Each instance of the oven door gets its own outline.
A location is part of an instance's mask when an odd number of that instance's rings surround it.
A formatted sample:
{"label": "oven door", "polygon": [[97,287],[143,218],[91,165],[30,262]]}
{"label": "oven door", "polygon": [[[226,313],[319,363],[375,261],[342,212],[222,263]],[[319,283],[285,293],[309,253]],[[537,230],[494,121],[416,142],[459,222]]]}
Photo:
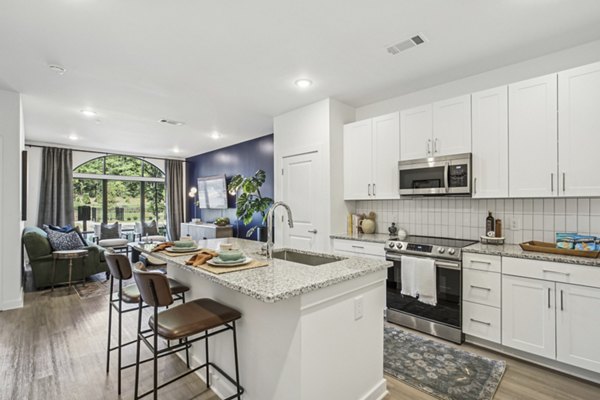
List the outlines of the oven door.
{"label": "oven door", "polygon": [[437,302],[435,306],[420,302],[417,298],[401,294],[402,285],[401,278],[401,256],[387,254],[386,259],[393,262],[394,266],[388,269],[387,292],[387,309],[396,310],[409,315],[459,329],[462,327],[461,300],[462,283],[461,272],[462,267],[460,262],[435,259],[437,294]]}

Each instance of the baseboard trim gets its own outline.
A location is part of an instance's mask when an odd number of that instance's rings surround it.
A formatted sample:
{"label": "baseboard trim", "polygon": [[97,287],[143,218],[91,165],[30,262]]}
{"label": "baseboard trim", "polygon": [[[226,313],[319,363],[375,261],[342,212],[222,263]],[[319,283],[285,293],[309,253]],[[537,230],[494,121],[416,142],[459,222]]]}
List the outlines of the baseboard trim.
{"label": "baseboard trim", "polygon": [[24,304],[24,297],[23,288],[21,288],[21,290],[20,297],[12,300],[5,301],[1,304],[0,311],[7,311],[13,309],[23,308]]}
{"label": "baseboard trim", "polygon": [[360,400],[383,400],[386,395],[388,394],[387,385],[385,378],[383,378],[380,382],[369,391],[366,395],[359,399]]}

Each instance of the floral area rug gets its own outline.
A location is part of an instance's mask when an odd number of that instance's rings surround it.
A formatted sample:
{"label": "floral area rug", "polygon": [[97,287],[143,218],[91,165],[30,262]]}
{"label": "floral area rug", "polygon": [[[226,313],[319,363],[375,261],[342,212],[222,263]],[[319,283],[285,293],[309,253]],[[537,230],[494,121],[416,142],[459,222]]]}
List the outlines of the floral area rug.
{"label": "floral area rug", "polygon": [[447,400],[489,400],[493,398],[502,378],[506,368],[506,362],[494,360],[461,350],[451,346],[415,335],[393,327],[385,327],[384,334],[384,369],[386,373],[413,387],[440,399]]}

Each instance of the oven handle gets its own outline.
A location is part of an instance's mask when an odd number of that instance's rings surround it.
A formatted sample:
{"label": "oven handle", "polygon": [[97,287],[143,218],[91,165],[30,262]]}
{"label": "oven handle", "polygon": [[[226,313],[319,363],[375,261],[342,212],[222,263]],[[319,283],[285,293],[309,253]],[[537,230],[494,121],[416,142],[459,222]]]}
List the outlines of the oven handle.
{"label": "oven handle", "polygon": [[[441,268],[446,269],[457,270],[461,270],[461,267],[459,263],[455,263],[442,261],[434,260],[434,262],[435,266]],[[392,255],[387,253],[386,257],[386,261],[401,261],[401,256]]]}

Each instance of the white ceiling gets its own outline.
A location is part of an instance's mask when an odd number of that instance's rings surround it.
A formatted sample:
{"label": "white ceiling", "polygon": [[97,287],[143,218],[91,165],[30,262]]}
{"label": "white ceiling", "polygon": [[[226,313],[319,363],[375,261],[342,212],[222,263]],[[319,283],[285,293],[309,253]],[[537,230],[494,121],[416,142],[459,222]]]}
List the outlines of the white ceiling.
{"label": "white ceiling", "polygon": [[[192,155],[271,133],[273,116],[330,96],[356,107],[520,61],[600,38],[600,0],[258,0],[246,1],[168,0],[1,0],[0,5],[0,87],[22,92],[27,140],[152,155],[179,157]],[[386,53],[385,47],[422,32],[431,42],[395,56]],[[308,77],[316,83],[308,90],[297,89],[292,82],[300,77]],[[97,110],[100,124],[81,115],[79,111],[87,107]],[[187,122],[183,127],[166,126],[156,121],[162,117]],[[48,69],[47,64],[61,64],[68,72],[61,77]],[[224,136],[217,141],[208,137],[215,129]],[[74,132],[81,140],[71,142],[67,137]],[[182,150],[178,155],[171,150],[177,146]]]}

